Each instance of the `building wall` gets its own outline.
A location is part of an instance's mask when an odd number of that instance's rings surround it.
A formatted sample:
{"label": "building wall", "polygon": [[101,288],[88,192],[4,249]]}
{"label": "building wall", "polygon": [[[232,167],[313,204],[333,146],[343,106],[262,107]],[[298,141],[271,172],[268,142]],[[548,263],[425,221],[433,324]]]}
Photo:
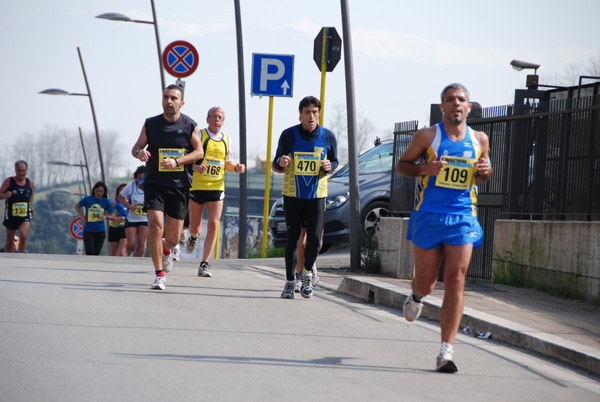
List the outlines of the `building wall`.
{"label": "building wall", "polygon": [[560,291],[593,304],[600,304],[600,222],[561,221],[540,221],[496,220],[494,230],[494,267],[502,260],[506,261],[508,255],[513,266],[521,267],[525,280],[535,285]]}

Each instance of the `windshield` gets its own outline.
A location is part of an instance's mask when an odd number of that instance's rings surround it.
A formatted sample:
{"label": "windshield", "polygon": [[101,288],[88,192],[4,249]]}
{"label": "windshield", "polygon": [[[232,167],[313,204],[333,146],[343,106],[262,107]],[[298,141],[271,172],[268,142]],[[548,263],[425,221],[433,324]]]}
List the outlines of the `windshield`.
{"label": "windshield", "polygon": [[[393,140],[382,144],[370,150],[359,156],[358,161],[358,166],[359,174],[387,173],[391,172],[393,160]],[[343,177],[349,175],[349,166],[346,165],[336,173],[333,177]]]}

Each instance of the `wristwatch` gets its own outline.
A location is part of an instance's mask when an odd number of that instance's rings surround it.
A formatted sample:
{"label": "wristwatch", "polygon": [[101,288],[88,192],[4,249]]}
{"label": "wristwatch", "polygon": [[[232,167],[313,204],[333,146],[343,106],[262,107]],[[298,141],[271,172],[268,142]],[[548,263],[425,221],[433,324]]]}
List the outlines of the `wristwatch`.
{"label": "wristwatch", "polygon": [[142,149],[143,148],[138,148],[140,149],[136,150],[135,155],[136,153],[136,157]]}

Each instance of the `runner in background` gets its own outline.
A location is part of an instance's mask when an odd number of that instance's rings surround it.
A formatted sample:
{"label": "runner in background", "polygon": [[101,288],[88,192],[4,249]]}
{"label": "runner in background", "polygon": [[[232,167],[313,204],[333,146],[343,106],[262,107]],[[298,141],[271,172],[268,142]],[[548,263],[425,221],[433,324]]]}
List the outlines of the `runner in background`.
{"label": "runner in background", "polygon": [[232,156],[229,136],[220,131],[225,119],[225,111],[221,108],[216,106],[209,109],[206,120],[208,124],[207,128],[201,130],[201,140],[204,152],[204,158],[193,165],[194,172],[192,186],[190,190],[190,204],[189,209],[190,225],[189,229],[190,235],[187,240],[186,251],[190,254],[196,251],[197,241],[201,231],[203,211],[206,207],[208,217],[206,238],[204,242],[202,258],[198,270],[198,276],[211,277],[208,261],[214,250],[220,222],[225,194],[225,171],[241,174],[245,173],[245,165],[239,163],[235,164]]}
{"label": "runner in background", "polygon": [[118,199],[118,195],[122,189],[126,186],[126,183],[122,183],[116,188],[115,199],[112,200],[112,204],[115,211],[116,220],[109,223],[108,241],[109,245],[109,256],[125,256],[126,252],[125,217],[127,213],[127,209],[121,203]]}
{"label": "runner in background", "polygon": [[[35,211],[33,207],[34,191],[34,185],[33,181],[26,177],[28,168],[27,162],[20,160],[15,163],[15,176],[6,179],[0,187],[0,199],[6,199],[3,225],[5,226],[6,236],[6,241],[5,248],[6,252],[14,252],[18,250],[21,254],[25,252],[27,245],[31,217],[35,215]],[[13,240],[15,238],[17,229],[19,231],[20,243],[18,248],[16,248]]]}
{"label": "runner in background", "polygon": [[133,175],[134,181],[126,185],[119,193],[118,199],[127,209],[125,228],[126,239],[126,249],[127,255],[132,255],[136,257],[143,257],[148,235],[148,221],[146,212],[144,210],[144,192],[142,182],[147,168],[143,165],[137,168]]}

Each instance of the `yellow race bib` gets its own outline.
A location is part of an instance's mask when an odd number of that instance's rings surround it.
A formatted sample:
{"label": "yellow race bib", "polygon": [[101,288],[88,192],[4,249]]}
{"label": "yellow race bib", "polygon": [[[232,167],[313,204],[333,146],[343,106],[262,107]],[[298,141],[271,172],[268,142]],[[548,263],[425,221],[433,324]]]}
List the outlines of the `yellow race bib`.
{"label": "yellow race bib", "polygon": [[88,210],[87,216],[88,214],[87,221],[90,222],[96,222],[103,221],[104,219],[104,209],[98,204],[93,204]]}
{"label": "yellow race bib", "polygon": [[159,148],[159,172],[180,172],[185,170],[183,165],[178,166],[173,169],[165,169],[161,166],[161,162],[166,158],[176,158],[184,156],[186,150],[182,148],[177,149],[175,148]]}
{"label": "yellow race bib", "polygon": [[319,174],[319,171],[321,167],[320,160],[320,153],[316,152],[294,152],[294,174],[297,175],[315,176]]}
{"label": "yellow race bib", "polygon": [[449,156],[442,156],[439,160],[448,162],[436,178],[436,186],[461,190],[467,190],[471,185],[474,173],[474,167],[475,159]]}
{"label": "yellow race bib", "polygon": [[133,213],[134,216],[143,216],[147,215],[147,213],[143,211],[144,204],[136,203],[135,205],[134,203],[135,209],[135,210]]}
{"label": "yellow race bib", "polygon": [[15,217],[27,217],[28,215],[28,203],[26,202],[19,202],[12,204],[12,216]]}
{"label": "yellow race bib", "polygon": [[206,158],[204,160],[207,166],[207,170],[202,174],[206,177],[218,179],[221,178],[225,165],[222,160]]}

